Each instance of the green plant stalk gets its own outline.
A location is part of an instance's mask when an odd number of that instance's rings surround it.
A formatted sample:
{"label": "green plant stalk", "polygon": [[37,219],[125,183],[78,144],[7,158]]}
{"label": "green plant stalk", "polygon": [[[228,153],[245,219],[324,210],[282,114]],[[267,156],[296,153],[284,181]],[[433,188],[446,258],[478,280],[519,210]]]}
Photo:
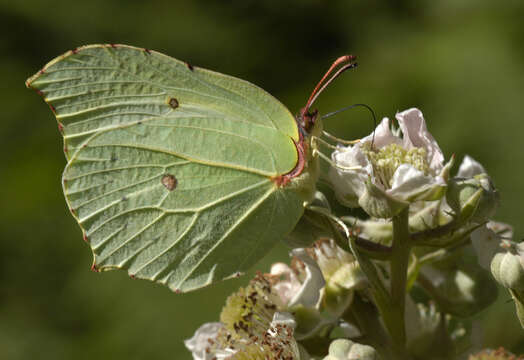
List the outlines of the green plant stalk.
{"label": "green plant stalk", "polygon": [[[369,281],[370,291],[381,316],[384,324],[392,339],[399,331],[399,326],[404,327],[404,312],[400,313],[392,305],[391,297],[383,283],[372,261],[358,251],[355,243],[355,239],[351,238],[350,243],[353,253]],[[410,358],[405,347],[405,344],[395,339],[389,341],[388,354],[384,359],[391,360],[409,360]],[[368,323],[370,320],[369,318],[364,322]],[[353,308],[355,302],[350,306]],[[365,317],[360,319],[367,319]]]}
{"label": "green plant stalk", "polygon": [[[411,246],[410,243],[408,226],[409,212],[407,208],[399,214],[397,220],[393,219],[394,228],[395,230],[395,222],[398,222],[397,229],[400,225],[404,227],[402,231],[398,230],[398,237],[402,235],[403,253],[396,254],[398,259],[403,259],[403,263],[401,275],[402,287],[401,297],[402,303],[401,308],[395,306],[372,261],[367,256],[363,256],[357,248],[356,239],[350,235],[349,230],[343,222],[335,216],[329,213],[324,209],[316,207],[310,207],[310,209],[322,213],[343,228],[351,250],[368,279],[371,292],[387,329],[393,339],[391,350],[392,356],[385,359],[390,360],[409,360],[410,358],[405,347],[406,340],[404,318],[405,296],[407,285],[407,278],[408,264]],[[390,260],[393,266],[395,252],[391,249]],[[336,230],[334,234],[341,236]],[[337,238],[337,242],[345,241]]]}
{"label": "green plant stalk", "polygon": [[396,345],[401,348],[404,348],[406,343],[405,314],[405,301],[407,285],[408,271],[408,266],[411,249],[408,224],[409,216],[409,208],[407,207],[393,218],[393,233],[392,254],[390,259],[391,277],[390,287],[391,303],[391,307],[389,310],[397,313],[399,321],[395,324],[395,331],[392,331],[391,335]]}

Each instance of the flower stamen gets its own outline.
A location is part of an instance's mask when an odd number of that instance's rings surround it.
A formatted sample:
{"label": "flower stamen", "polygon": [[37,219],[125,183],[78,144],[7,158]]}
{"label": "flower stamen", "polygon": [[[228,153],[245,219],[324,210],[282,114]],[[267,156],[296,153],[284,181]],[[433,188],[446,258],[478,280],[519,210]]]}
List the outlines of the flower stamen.
{"label": "flower stamen", "polygon": [[393,143],[381,148],[377,152],[377,149],[371,147],[370,143],[364,143],[362,146],[362,150],[369,160],[373,168],[374,174],[375,176],[384,187],[385,189],[389,189],[392,187],[393,177],[398,167],[403,164],[408,164],[427,175],[430,173],[430,167],[428,162],[426,149],[418,147],[413,148],[408,150],[400,145]]}

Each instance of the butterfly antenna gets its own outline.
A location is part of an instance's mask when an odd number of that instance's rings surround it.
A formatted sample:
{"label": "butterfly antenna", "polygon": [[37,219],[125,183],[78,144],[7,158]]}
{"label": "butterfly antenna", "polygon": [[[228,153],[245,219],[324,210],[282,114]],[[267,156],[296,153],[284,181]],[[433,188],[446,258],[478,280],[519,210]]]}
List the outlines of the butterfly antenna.
{"label": "butterfly antenna", "polygon": [[[377,122],[375,113],[371,107],[366,104],[362,104],[358,103],[360,104],[354,104],[335,111],[334,111],[322,116],[321,119],[324,119],[335,115],[341,112],[357,107],[363,107],[367,109],[371,114],[373,119],[373,124],[374,124],[373,128],[373,132],[371,146],[372,148],[374,144],[375,132],[375,130],[377,126]],[[354,141],[341,141],[344,143],[348,142],[349,143],[354,143]],[[327,136],[330,137],[334,137],[332,135],[328,134]],[[337,140],[339,140],[338,137]]]}
{"label": "butterfly antenna", "polygon": [[[349,55],[344,55],[335,60],[331,66],[319,82],[312,92],[305,106],[301,111],[301,115],[304,116],[309,112],[310,108],[322,91],[334,80],[341,74],[347,70],[356,67],[358,63],[354,62],[357,56]],[[338,69],[332,76],[331,74],[338,68]]]}

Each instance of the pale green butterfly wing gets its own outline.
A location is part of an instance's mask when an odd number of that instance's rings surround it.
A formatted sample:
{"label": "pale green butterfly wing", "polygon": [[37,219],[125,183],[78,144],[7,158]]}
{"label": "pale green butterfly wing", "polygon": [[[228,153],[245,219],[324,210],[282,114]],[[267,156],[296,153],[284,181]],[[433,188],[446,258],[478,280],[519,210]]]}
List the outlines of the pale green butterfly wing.
{"label": "pale green butterfly wing", "polygon": [[271,178],[290,172],[297,164],[298,156],[294,140],[298,141],[298,129],[292,116],[282,104],[258,87],[241,80],[191,66],[156,52],[126,46],[94,45],[71,51],[52,61],[41,71],[26,82],[28,86],[37,89],[55,112],[64,140],[64,148],[68,162],[63,177],[64,192],[69,205],[94,253],[94,268],[99,269],[126,268],[130,275],[163,283],[177,291],[188,291],[241,273],[249,268],[270,249],[275,242],[291,231],[303,212],[303,198],[297,192],[275,185]]}

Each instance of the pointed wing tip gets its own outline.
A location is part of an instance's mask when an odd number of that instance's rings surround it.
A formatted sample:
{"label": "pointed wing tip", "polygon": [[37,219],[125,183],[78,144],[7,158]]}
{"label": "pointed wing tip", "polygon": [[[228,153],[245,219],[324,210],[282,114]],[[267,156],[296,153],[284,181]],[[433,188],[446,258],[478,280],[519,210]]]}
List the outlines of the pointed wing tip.
{"label": "pointed wing tip", "polygon": [[42,96],[43,95],[37,88],[33,86],[33,82],[35,82],[41,75],[45,73],[45,71],[43,67],[42,69],[38,71],[38,72],[26,79],[25,84],[26,88],[28,88],[34,90]]}
{"label": "pointed wing tip", "polygon": [[26,88],[28,88],[32,89],[32,88],[31,84],[35,77],[37,77],[38,74],[36,74],[32,76],[27,79],[26,78],[25,84]]}

